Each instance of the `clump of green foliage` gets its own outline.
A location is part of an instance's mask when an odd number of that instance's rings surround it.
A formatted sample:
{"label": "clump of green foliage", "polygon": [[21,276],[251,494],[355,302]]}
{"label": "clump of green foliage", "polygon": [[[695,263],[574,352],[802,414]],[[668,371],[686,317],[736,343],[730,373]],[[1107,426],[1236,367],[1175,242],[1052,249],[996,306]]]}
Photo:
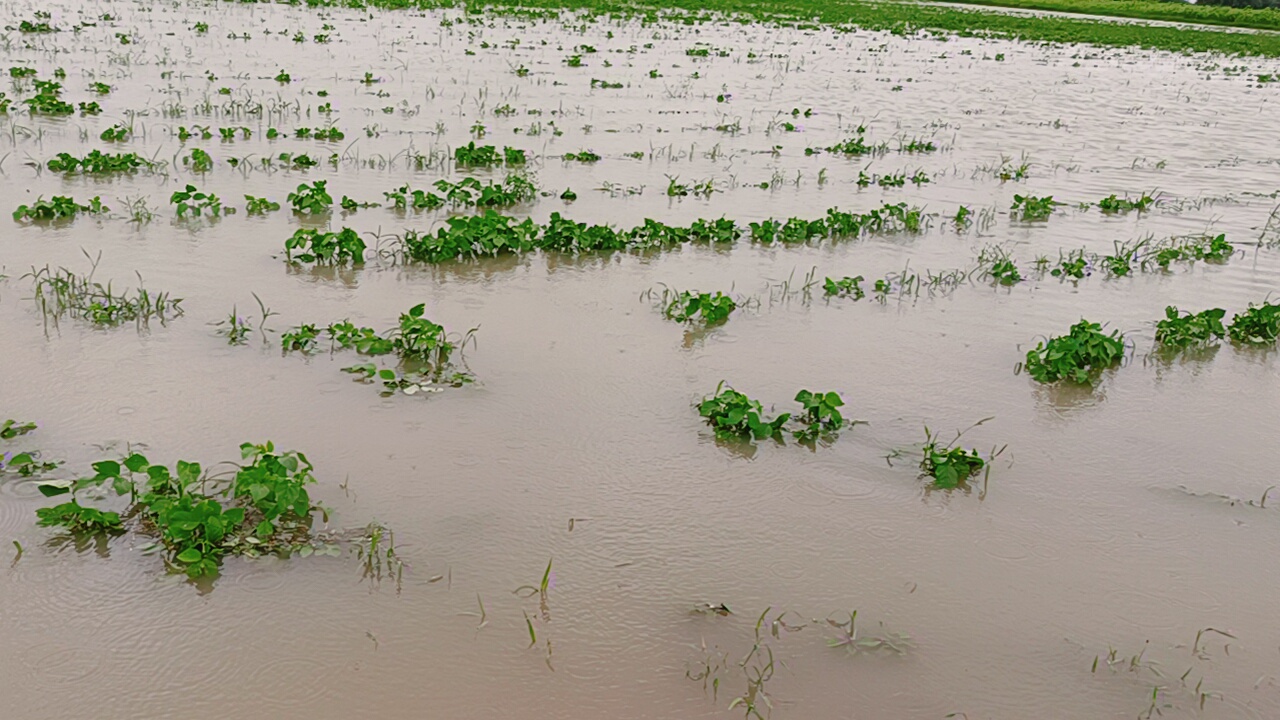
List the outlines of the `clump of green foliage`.
{"label": "clump of green foliage", "polygon": [[926,440],[922,447],[922,459],[919,466],[923,477],[929,477],[936,488],[951,489],[961,486],[970,478],[989,467],[988,461],[981,457],[976,449],[966,449],[958,444],[961,433],[950,443],[944,444],[926,427]]}
{"label": "clump of green foliage", "polygon": [[1026,196],[1015,194],[1013,203],[1011,207],[1011,216],[1026,222],[1047,220],[1056,208],[1064,204],[1054,200],[1052,196],[1039,197],[1031,196]]}
{"label": "clump of green foliage", "polygon": [[298,185],[296,191],[288,194],[287,199],[292,206],[295,213],[316,215],[329,212],[333,204],[333,199],[326,190],[327,180],[317,180],[310,184],[302,183]]}
{"label": "clump of green foliage", "polygon": [[1231,340],[1239,344],[1259,346],[1273,346],[1280,335],[1280,303],[1265,302],[1260,305],[1250,304],[1247,310],[1233,316],[1228,332]]}
{"label": "clump of green foliage", "polygon": [[212,170],[214,163],[211,155],[207,152],[199,148],[193,148],[189,154],[182,158],[183,165],[189,168],[194,172],[199,173],[205,173]]}
{"label": "clump of green foliage", "polygon": [[132,173],[142,169],[150,169],[154,164],[135,153],[104,153],[98,150],[94,150],[85,156],[78,158],[67,153],[58,153],[56,157],[47,162],[48,169],[54,172],[67,173],[81,172],[91,174]]}
{"label": "clump of green foliage", "polygon": [[365,259],[366,244],[356,231],[346,228],[337,232],[308,229],[299,229],[285,242],[286,258],[288,262],[298,262],[331,265],[362,264]]}
{"label": "clump of green foliage", "polygon": [[21,422],[11,419],[7,419],[0,426],[0,440],[10,440],[30,433],[37,429],[36,424],[31,422]]}
{"label": "clump of green foliage", "polygon": [[221,201],[215,194],[200,191],[193,185],[187,184],[183,190],[175,191],[171,196],[170,202],[177,206],[177,214],[179,218],[183,218],[189,213],[195,216],[206,214],[212,217],[217,217],[223,213],[230,214],[236,210],[232,207],[223,208]]}
{"label": "clump of green foliage", "polygon": [[700,320],[702,324],[709,327],[723,323],[738,306],[737,302],[730,297],[719,292],[714,294],[685,291],[672,296],[663,309],[664,316],[677,322],[692,323]]}
{"label": "clump of green foliage", "polygon": [[1190,262],[1198,260],[1214,263],[1225,263],[1235,254],[1235,247],[1225,239],[1224,233],[1215,236],[1203,235],[1170,238],[1166,241],[1152,245],[1143,261],[1144,265],[1154,264],[1166,271],[1173,262]]}
{"label": "clump of green foliage", "polygon": [[849,297],[855,300],[860,300],[865,296],[865,292],[859,284],[865,280],[862,275],[851,277],[845,276],[838,280],[828,277],[824,278],[823,288],[826,296]]}
{"label": "clump of green foliage", "polygon": [[[519,220],[490,211],[482,215],[467,217],[450,217],[434,235],[408,231],[401,236],[397,253],[407,261],[438,263],[453,259],[528,252],[535,249],[574,253],[666,249],[689,243],[732,243],[744,235],[744,230],[730,219],[698,220],[688,226],[674,226],[650,219],[627,231],[604,225],[590,225],[573,221],[554,211],[546,225],[536,225],[529,219]],[[864,213],[853,213],[830,209],[825,217],[814,220],[794,218],[785,221],[767,220],[749,224],[751,241],[763,244],[798,244],[826,240],[835,241],[875,233],[917,232],[925,226],[926,218],[921,208],[891,203]],[[418,191],[399,193],[386,194],[396,203],[403,194],[406,208],[416,201]]]}
{"label": "clump of green foliage", "polygon": [[794,438],[802,442],[812,442],[820,437],[833,435],[843,428],[847,422],[839,409],[845,404],[837,392],[814,392],[806,389],[798,392],[794,400],[802,405],[802,412],[791,417],[802,426],[793,431]]}
{"label": "clump of green foliage", "polygon": [[[888,151],[888,143],[868,144],[865,136],[866,130],[865,126],[860,126],[855,130],[855,135],[825,149],[828,152],[850,156],[877,155]],[[815,150],[811,148],[806,150],[806,154],[815,154]]]}
{"label": "clump of green foliage", "polygon": [[37,93],[23,101],[28,107],[29,111],[33,114],[56,115],[69,115],[75,113],[75,107],[61,98],[62,85],[55,81],[45,81],[37,79],[33,81]]}
{"label": "clump of green foliage", "polygon": [[100,133],[100,139],[107,142],[122,142],[128,140],[131,136],[131,132],[130,128],[122,124],[119,123],[107,128]]}
{"label": "clump of green foliage", "polygon": [[1027,353],[1024,367],[1034,380],[1044,383],[1049,383],[1066,380],[1082,384],[1092,384],[1097,372],[1118,364],[1123,357],[1125,348],[1123,335],[1116,331],[1104,333],[1101,325],[1082,320],[1071,327],[1067,335],[1051,338],[1046,342],[1041,342]]}
{"label": "clump of green foliage", "polygon": [[280,203],[272,201],[264,197],[257,197],[245,194],[246,206],[246,212],[249,214],[263,214],[270,212],[278,211],[281,207]]}
{"label": "clump of green foliage", "polygon": [[443,326],[425,318],[425,304],[419,304],[401,314],[397,326],[381,334],[369,327],[358,327],[347,320],[333,323],[322,329],[313,324],[300,325],[282,334],[282,347],[284,351],[312,352],[322,334],[329,338],[331,349],[353,349],[363,355],[374,356],[395,355],[401,363],[399,368],[381,368],[370,362],[343,368],[344,372],[355,374],[365,382],[382,382],[384,397],[400,392],[408,395],[440,391],[442,386],[458,387],[474,381],[474,376],[455,364],[454,359],[473,338],[475,328],[461,336],[448,334]]}
{"label": "clump of green foliage", "polygon": [[27,478],[38,477],[56,470],[62,465],[63,461],[53,461],[43,460],[39,451],[32,450],[14,453],[7,453],[0,457],[0,474],[14,474],[20,477]]}
{"label": "clump of green foliage", "polygon": [[1155,341],[1166,348],[1181,348],[1208,345],[1225,336],[1226,331],[1222,322],[1225,315],[1225,310],[1218,308],[1207,309],[1198,313],[1184,313],[1172,305],[1165,308],[1166,317],[1156,324]]}
{"label": "clump of green foliage", "polygon": [[577,152],[565,153],[563,157],[564,161],[573,161],[585,163],[594,163],[601,159],[600,155],[590,150],[584,150]]}
{"label": "clump of green foliage", "polygon": [[1105,198],[1096,203],[1101,211],[1108,214],[1118,214],[1133,211],[1144,212],[1155,203],[1155,199],[1148,194],[1144,194],[1136,199],[1130,199],[1127,195],[1123,198],[1118,198],[1115,193]]}
{"label": "clump of green foliage", "polygon": [[472,177],[464,178],[456,183],[441,179],[435,182],[434,186],[441,194],[414,189],[406,185],[389,192],[383,192],[384,196],[396,209],[430,210],[449,205],[460,207],[503,207],[529,201],[537,198],[537,186],[525,176],[513,172],[500,183],[484,182]]}
{"label": "clump of green foliage", "polygon": [[978,269],[982,276],[988,277],[996,283],[1005,286],[1012,286],[1023,280],[1021,273],[1007,249],[998,245],[987,245],[980,250],[977,260]]}
{"label": "clump of green foliage", "polygon": [[16,221],[49,221],[73,217],[79,213],[85,213],[99,215],[109,212],[110,208],[101,203],[100,197],[96,196],[86,205],[79,204],[73,198],[64,196],[53,196],[49,201],[39,197],[32,205],[21,205],[14,211],[13,216]]}
{"label": "clump of green foliage", "polygon": [[[46,497],[71,494],[71,501],[37,511],[40,525],[64,527],[74,533],[123,532],[125,517],[142,533],[155,537],[170,567],[193,578],[216,575],[226,555],[260,556],[266,554],[338,554],[338,550],[311,531],[311,513],[323,509],[312,502],[307,487],[315,483],[312,464],[301,452],[277,452],[272,443],[241,445],[241,460],[231,478],[206,475],[199,464],[179,460],[174,471],[135,452],[120,460],[105,460],[93,463],[94,475],[73,480],[44,481],[37,486]],[[129,498],[130,506],[125,514],[81,506],[76,493],[103,488]]]}
{"label": "clump of green foliage", "polygon": [[772,419],[767,419],[760,403],[752,399],[721,382],[714,395],[704,398],[698,406],[699,413],[714,430],[716,437],[760,440],[782,435],[783,427],[790,417],[790,413],[784,413]]}
{"label": "clump of green foliage", "polygon": [[473,140],[468,145],[455,148],[454,156],[455,164],[460,167],[482,167],[503,164],[510,166],[517,166],[526,164],[526,156],[524,151],[516,148],[506,147],[500,152],[493,145],[477,146]]}

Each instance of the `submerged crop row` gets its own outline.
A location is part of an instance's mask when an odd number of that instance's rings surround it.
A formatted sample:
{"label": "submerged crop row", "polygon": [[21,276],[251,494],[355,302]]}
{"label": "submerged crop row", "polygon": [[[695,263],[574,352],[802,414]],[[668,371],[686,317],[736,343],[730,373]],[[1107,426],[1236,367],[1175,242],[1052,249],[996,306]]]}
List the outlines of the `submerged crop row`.
{"label": "submerged crop row", "polygon": [[[925,227],[929,218],[921,208],[891,203],[865,213],[850,213],[831,208],[823,218],[812,220],[797,218],[751,222],[745,228],[731,219],[698,220],[687,226],[674,226],[650,219],[632,229],[620,230],[608,225],[590,225],[565,218],[556,211],[545,225],[488,211],[484,215],[452,217],[433,234],[409,230],[397,238],[393,249],[382,251],[400,261],[434,263],[539,250],[573,253],[667,249],[688,244],[729,244],[746,237],[758,244],[807,244],[824,240],[850,239],[873,233],[917,232]],[[365,262],[367,246],[355,231],[345,228],[339,231],[298,230],[286,243],[286,258],[291,262],[331,264],[357,264]]]}

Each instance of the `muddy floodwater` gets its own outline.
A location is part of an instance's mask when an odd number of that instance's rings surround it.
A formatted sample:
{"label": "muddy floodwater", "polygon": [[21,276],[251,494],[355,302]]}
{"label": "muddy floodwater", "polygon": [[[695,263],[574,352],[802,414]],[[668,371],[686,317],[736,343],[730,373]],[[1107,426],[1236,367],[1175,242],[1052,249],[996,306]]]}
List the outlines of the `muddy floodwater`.
{"label": "muddy floodwater", "polygon": [[[5,25],[41,18],[58,32],[4,32],[0,63],[60,81],[66,102],[99,102],[101,114],[29,115],[33,78],[3,77],[12,106],[0,120],[0,418],[36,422],[37,430],[0,446],[66,462],[45,478],[80,478],[93,462],[143,447],[153,463],[237,461],[244,441],[304,451],[316,467],[317,529],[386,525],[406,566],[401,581],[364,579],[357,554],[226,559],[212,583],[169,573],[144,532],[79,543],[36,523],[36,509],[51,505],[31,478],[0,474],[0,540],[20,558],[0,569],[0,715],[7,719],[244,718],[721,718],[755,711],[770,718],[1280,718],[1280,506],[1274,440],[1280,433],[1280,370],[1274,350],[1222,345],[1190,354],[1154,354],[1154,327],[1167,306],[1240,312],[1280,289],[1280,221],[1271,221],[1280,184],[1280,85],[1257,80],[1280,69],[1276,61],[721,22],[318,9],[213,2],[3,3]],[[921,230],[790,245],[739,241],[639,253],[525,253],[424,264],[376,254],[408,229],[431,233],[468,208],[396,211],[383,193],[469,177],[502,181],[508,169],[454,167],[454,148],[471,143],[523,149],[540,197],[499,211],[545,224],[553,213],[595,225],[807,218],[901,203],[924,210]],[[280,334],[302,323],[351,322],[383,329],[414,305],[454,333],[478,327],[464,360],[476,383],[442,392],[385,397],[340,369],[362,361],[353,351],[282,354]],[[781,413],[800,389],[838,391],[854,424],[829,443],[718,442],[695,407],[723,381]],[[181,296],[183,315],[142,328],[43,316],[26,273],[47,265],[84,273],[101,253],[93,279]],[[1126,361],[1090,387],[1043,385],[1016,371],[1028,349],[1085,317],[1126,334]],[[1120,243],[1209,233],[1234,243],[1231,259],[1068,279],[1047,272],[1075,249],[1107,255]],[[1006,447],[968,489],[933,490],[917,469],[926,426],[946,438],[986,417],[960,441],[983,452]],[[361,232],[371,249],[363,266],[319,269],[285,262],[284,243],[299,227]],[[654,300],[664,287],[734,295],[740,308],[719,328],[686,327],[664,318]],[[53,195],[101,199],[112,211],[51,222],[10,222],[10,211]],[[155,164],[134,174],[54,173],[49,159],[132,151]],[[178,219],[170,195],[191,183],[237,213]],[[324,179],[336,206],[320,218],[293,214],[287,194]],[[1004,247],[1025,279],[1002,287],[976,269],[983,247]],[[1015,194],[1064,202],[1044,222],[1010,214]],[[855,609],[860,637],[889,639],[893,647],[829,647]],[[864,276],[863,299],[825,297],[823,277]],[[1143,212],[1109,213],[1082,204],[1148,194],[1158,201]],[[239,346],[217,332],[234,307],[253,329]],[[850,157],[824,149],[860,135],[885,151]],[[919,287],[872,293],[875,279],[922,275]],[[343,140],[298,139],[296,129],[333,126]],[[277,212],[247,214],[245,194],[281,203]],[[187,162],[194,147],[209,153],[213,168],[199,173]],[[308,154],[318,165],[302,170],[280,154]],[[131,130],[120,142],[99,137],[118,123]],[[340,197],[384,206],[341,210]],[[596,162],[563,159],[589,149]],[[914,139],[934,150],[901,152]],[[112,494],[95,505],[123,510]]]}

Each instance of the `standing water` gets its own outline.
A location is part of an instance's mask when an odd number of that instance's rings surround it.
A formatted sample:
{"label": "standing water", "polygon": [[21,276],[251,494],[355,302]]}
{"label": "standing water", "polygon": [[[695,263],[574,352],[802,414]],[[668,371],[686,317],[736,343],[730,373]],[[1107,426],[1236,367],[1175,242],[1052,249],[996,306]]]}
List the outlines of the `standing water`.
{"label": "standing water", "polygon": [[[16,557],[0,574],[0,684],[8,718],[720,718],[1052,718],[1280,716],[1280,625],[1274,610],[1280,507],[1271,441],[1280,431],[1276,352],[1228,339],[1179,353],[1155,344],[1164,309],[1225,309],[1224,324],[1278,289],[1280,155],[1258,130],[1276,127],[1280,63],[1193,55],[722,22],[333,9],[221,3],[8,3],[3,51],[11,105],[0,121],[0,198],[27,215],[0,226],[0,421],[35,422],[36,430],[0,441],[0,536]],[[200,461],[210,483],[236,475],[240,444],[270,442],[314,464],[312,542],[287,552],[229,553],[198,579],[110,480],[74,494],[83,506],[122,513],[123,532],[79,534],[37,524],[37,510],[69,501],[54,492],[136,452],[159,466]],[[517,246],[517,252],[446,251],[425,240],[492,212],[539,233],[558,216],[591,226],[686,228],[725,217],[735,225],[720,241],[660,242],[620,251]],[[1029,351],[1084,319],[1124,335],[1123,359],[1080,382],[1039,382],[1020,367]],[[102,307],[59,310],[54,280],[88,274],[118,295],[141,287],[182,302],[144,320],[101,318]],[[760,402],[764,419],[794,414],[776,438],[719,438],[698,409],[722,382]],[[400,316],[439,323],[454,343],[445,374],[416,375],[376,343],[406,352]],[[838,393],[846,425],[806,443],[795,438],[801,390]],[[953,447],[977,451],[984,467],[954,483],[921,472],[926,430],[944,447],[971,425]],[[678,323],[677,292],[726,294],[736,307],[724,321]],[[846,234],[769,225],[831,217],[865,224]],[[324,329],[345,320],[378,333],[346,348]],[[326,259],[314,243],[355,237],[366,246]],[[56,196],[74,199],[73,217],[34,208]],[[129,159],[82,165],[91,152],[137,154]]]}

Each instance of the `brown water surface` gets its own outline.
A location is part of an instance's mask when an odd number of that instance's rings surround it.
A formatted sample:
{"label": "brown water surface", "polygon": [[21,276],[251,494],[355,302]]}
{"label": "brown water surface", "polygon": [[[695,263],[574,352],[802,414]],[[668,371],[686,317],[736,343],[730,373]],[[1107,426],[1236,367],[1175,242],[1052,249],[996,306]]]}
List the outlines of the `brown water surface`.
{"label": "brown water surface", "polygon": [[[776,718],[1114,718],[1148,712],[1153,686],[1164,717],[1280,718],[1280,623],[1275,612],[1280,495],[1257,507],[1275,477],[1280,375],[1274,353],[1230,347],[1193,358],[1151,358],[1153,327],[1166,305],[1239,311],[1278,289],[1280,255],[1259,246],[1280,185],[1278,89],[1253,81],[1278,63],[1213,57],[723,24],[524,20],[459,12],[358,12],[232,3],[6,3],[6,25],[46,7],[63,33],[5,35],[3,67],[65,68],[64,98],[102,103],[102,116],[28,117],[29,82],[5,91],[19,102],[0,122],[0,192],[6,212],[41,195],[103,196],[114,216],[43,227],[0,222],[1,419],[37,420],[39,431],[1,446],[67,460],[65,478],[135,442],[156,462],[236,460],[239,443],[267,441],[309,454],[335,528],[385,522],[409,566],[400,589],[363,583],[354,557],[227,561],[211,591],[168,575],[137,534],[78,549],[33,523],[44,500],[29,480],[0,480],[0,538],[26,550],[0,577],[0,691],[4,718],[722,718],[771,650],[776,664],[765,686]],[[932,214],[927,231],[810,247],[705,249],[579,258],[539,254],[422,267],[380,262],[330,273],[288,267],[282,243],[300,224],[284,199],[299,183],[325,178],[333,196],[380,202],[392,188],[502,171],[456,171],[449,159],[477,121],[488,129],[480,142],[524,148],[545,197],[512,212],[544,223],[553,211],[593,224],[808,217],[905,201]],[[281,356],[277,333],[300,323],[342,320],[383,328],[416,303],[451,330],[480,329],[466,359],[479,384],[426,397],[383,397],[340,371],[355,355]],[[784,412],[799,388],[840,391],[858,424],[828,447],[718,445],[692,406],[722,380]],[[88,271],[85,253],[102,256],[95,277],[181,295],[185,316],[142,330],[44,323],[23,273],[46,264]],[[1241,251],[1227,263],[1068,282],[1031,271],[1036,256],[1201,231],[1223,232]],[[1083,316],[1126,332],[1133,353],[1093,391],[1038,386],[1014,367],[1040,336],[1062,333]],[[818,277],[970,268],[984,244],[1007,246],[1029,279],[1008,289],[975,278],[948,292],[852,302],[797,291],[812,267]],[[993,415],[964,439],[982,450],[1007,444],[984,489],[928,492],[908,454],[930,428],[950,433]],[[691,335],[640,298],[661,284],[756,299],[721,328]],[[98,149],[152,156],[166,168],[126,178],[62,177],[41,167],[58,153]],[[829,649],[830,625],[856,609],[863,633],[905,632],[913,645],[904,655]],[[384,235],[439,226],[443,213],[337,212],[328,225]],[[168,196],[189,182],[242,210],[221,220],[176,220]],[[233,347],[210,326],[232,311],[259,317],[254,292],[273,310],[271,338]],[[1162,204],[1148,213],[1108,216],[1076,204],[1157,190]],[[859,125],[891,151],[868,159],[804,153],[853,136]],[[1068,201],[1044,224],[1011,220],[1014,193]],[[929,184],[859,188],[858,175],[920,172]],[[512,591],[537,582],[553,559],[547,615]],[[280,152],[311,153],[322,165],[306,172],[261,167]],[[334,123],[347,137],[339,143],[292,139],[293,129]],[[243,213],[244,194],[267,196],[287,208],[260,218]],[[668,197],[668,181],[715,183],[711,197]],[[143,196],[158,215],[151,223],[130,223],[122,199]],[[210,152],[216,169],[195,175],[180,162],[193,146]],[[113,145],[97,137],[115,122],[133,123],[134,139]],[[958,231],[948,219],[962,203],[985,217]],[[1026,161],[1029,178],[1002,183],[992,170]],[[178,126],[211,125],[214,139],[178,141]],[[927,155],[894,151],[913,136],[941,146]],[[251,139],[220,142],[216,127],[250,127]],[[697,603],[728,604],[728,618],[691,613]],[[604,157],[589,165],[559,159],[586,148]],[[762,649],[742,666],[765,608]],[[530,649],[524,612],[537,619],[538,645]],[[709,660],[719,691],[694,678]],[[96,80],[115,88],[100,98],[87,89]],[[593,90],[593,77],[625,87]]]}

